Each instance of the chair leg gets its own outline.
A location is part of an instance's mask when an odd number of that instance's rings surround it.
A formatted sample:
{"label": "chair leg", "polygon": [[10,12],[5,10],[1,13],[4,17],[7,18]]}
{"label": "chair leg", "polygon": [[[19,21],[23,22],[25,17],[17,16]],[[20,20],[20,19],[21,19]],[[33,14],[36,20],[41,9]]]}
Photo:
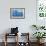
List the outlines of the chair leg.
{"label": "chair leg", "polygon": [[7,34],[5,34],[5,40],[4,43],[5,41],[5,46],[7,46]]}
{"label": "chair leg", "polygon": [[5,41],[4,45],[5,43],[5,46],[7,46],[7,42]]}

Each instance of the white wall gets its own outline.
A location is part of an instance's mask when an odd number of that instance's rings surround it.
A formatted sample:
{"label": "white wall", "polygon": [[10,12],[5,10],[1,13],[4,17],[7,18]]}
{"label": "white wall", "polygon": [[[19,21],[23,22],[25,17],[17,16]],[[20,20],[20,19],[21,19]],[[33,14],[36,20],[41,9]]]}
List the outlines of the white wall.
{"label": "white wall", "polygon": [[[36,0],[1,0],[0,3],[0,34],[3,34],[4,32],[8,32],[9,30],[8,31],[6,30],[12,27],[17,27],[15,26],[19,27],[19,32],[30,32],[31,37],[32,36],[32,32],[33,32],[31,28],[32,23],[33,24],[36,24]],[[25,19],[10,19],[10,8],[25,8]]]}

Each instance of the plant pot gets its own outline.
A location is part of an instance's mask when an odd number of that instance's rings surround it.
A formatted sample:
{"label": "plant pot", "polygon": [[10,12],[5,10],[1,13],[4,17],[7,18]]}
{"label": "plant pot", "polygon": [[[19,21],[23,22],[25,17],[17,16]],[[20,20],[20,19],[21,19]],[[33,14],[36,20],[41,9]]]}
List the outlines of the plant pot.
{"label": "plant pot", "polygon": [[40,43],[44,43],[44,40],[46,39],[40,39]]}
{"label": "plant pot", "polygon": [[37,39],[37,43],[41,44],[42,43],[43,43],[45,39]]}
{"label": "plant pot", "polygon": [[40,39],[37,39],[37,43],[40,43]]}

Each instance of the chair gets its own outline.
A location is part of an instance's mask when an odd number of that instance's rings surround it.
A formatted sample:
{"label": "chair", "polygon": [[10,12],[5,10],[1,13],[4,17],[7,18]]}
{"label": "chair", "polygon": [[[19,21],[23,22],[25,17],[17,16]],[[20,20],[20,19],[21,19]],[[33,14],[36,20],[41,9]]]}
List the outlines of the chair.
{"label": "chair", "polygon": [[5,36],[5,46],[9,45],[8,44],[7,39],[11,37],[12,36],[17,36],[15,39],[16,41],[16,46],[18,46],[18,39],[18,34],[12,34],[6,33]]}
{"label": "chair", "polygon": [[14,28],[11,28],[11,33],[5,33],[5,46],[7,46],[8,42],[7,43],[7,38],[14,37],[12,36],[17,36],[17,39],[15,37],[15,41],[16,39],[17,41],[16,44],[17,42],[16,46],[18,46],[18,31],[18,27]]}
{"label": "chair", "polygon": [[[23,41],[19,42],[19,46],[30,46],[29,37],[29,33],[21,33],[21,37],[23,37],[21,39],[25,41]],[[24,40],[24,39],[25,39],[26,40]]]}

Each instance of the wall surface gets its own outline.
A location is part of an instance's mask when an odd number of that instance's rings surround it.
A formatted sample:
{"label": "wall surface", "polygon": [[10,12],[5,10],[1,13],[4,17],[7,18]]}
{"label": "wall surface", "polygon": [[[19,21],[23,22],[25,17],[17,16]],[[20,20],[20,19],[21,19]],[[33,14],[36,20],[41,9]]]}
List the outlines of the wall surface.
{"label": "wall surface", "polygon": [[[19,27],[19,32],[26,32],[24,33],[29,32],[31,37],[32,37],[32,33],[35,31],[32,31],[31,26],[32,24],[36,24],[36,0],[1,0],[0,3],[0,34],[2,34],[6,32],[10,32],[9,28],[13,27],[17,27],[15,26]],[[10,19],[10,8],[25,8],[25,19]],[[1,37],[0,36],[0,38],[1,38]]]}

